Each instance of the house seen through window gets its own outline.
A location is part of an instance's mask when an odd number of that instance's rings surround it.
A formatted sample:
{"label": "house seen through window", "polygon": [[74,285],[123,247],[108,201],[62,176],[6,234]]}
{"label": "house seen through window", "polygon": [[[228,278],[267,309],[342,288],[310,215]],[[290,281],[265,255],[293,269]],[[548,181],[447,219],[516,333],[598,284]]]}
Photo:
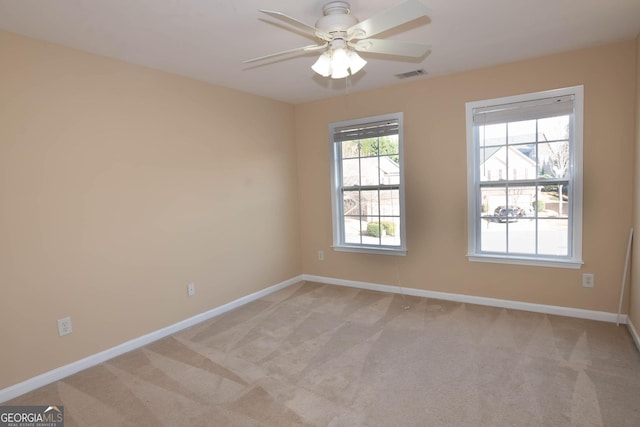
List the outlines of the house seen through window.
{"label": "house seen through window", "polygon": [[404,253],[404,205],[402,159],[402,115],[399,113],[353,121],[330,124],[332,167],[332,181],[334,248],[338,250],[346,250],[368,252]]}

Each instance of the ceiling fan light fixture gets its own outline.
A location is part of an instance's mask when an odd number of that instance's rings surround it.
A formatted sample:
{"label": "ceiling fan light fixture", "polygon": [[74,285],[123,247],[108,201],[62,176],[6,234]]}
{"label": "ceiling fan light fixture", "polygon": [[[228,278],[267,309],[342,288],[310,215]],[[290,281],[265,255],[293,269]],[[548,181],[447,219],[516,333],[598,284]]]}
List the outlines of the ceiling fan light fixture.
{"label": "ceiling fan light fixture", "polygon": [[367,61],[363,59],[354,51],[348,48],[337,48],[324,52],[311,67],[314,71],[324,77],[330,77],[334,79],[346,78],[349,74],[353,75],[362,69],[366,65]]}
{"label": "ceiling fan light fixture", "polygon": [[332,73],[331,76],[332,79],[341,79],[347,77],[349,74],[348,66],[347,68],[334,68]]}
{"label": "ceiling fan light fixture", "polygon": [[324,77],[329,77],[332,73],[332,60],[330,55],[328,51],[322,54],[312,66],[312,70]]}
{"label": "ceiling fan light fixture", "polygon": [[350,58],[348,53],[346,49],[342,48],[338,48],[333,50],[332,59],[332,68],[337,69],[348,69],[350,65]]}
{"label": "ceiling fan light fixture", "polygon": [[353,75],[355,74],[363,68],[367,63],[367,61],[360,57],[355,51],[351,50],[349,53],[350,66],[351,74]]}

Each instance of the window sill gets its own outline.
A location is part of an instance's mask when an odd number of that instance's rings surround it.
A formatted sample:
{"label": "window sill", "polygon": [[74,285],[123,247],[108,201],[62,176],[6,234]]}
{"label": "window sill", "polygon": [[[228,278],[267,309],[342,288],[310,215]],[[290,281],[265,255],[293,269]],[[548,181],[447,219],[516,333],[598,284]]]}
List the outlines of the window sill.
{"label": "window sill", "polygon": [[489,255],[469,254],[468,256],[469,261],[476,262],[492,263],[507,264],[524,265],[546,267],[577,269],[582,268],[583,262],[582,260],[568,260],[552,259],[521,257],[510,256],[512,257]]}
{"label": "window sill", "polygon": [[407,250],[403,248],[394,248],[376,247],[354,246],[338,246],[334,245],[332,247],[334,251],[343,252],[365,253],[370,254],[377,254],[397,256],[406,256]]}

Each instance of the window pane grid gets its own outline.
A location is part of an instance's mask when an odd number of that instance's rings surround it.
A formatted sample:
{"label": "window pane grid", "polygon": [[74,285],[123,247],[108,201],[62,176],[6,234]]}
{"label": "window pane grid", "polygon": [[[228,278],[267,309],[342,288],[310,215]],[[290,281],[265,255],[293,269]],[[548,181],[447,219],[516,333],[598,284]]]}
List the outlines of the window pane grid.
{"label": "window pane grid", "polygon": [[[355,187],[349,188],[343,188],[343,201],[344,221],[343,226],[346,232],[346,243],[369,244],[375,244],[381,246],[396,246],[400,244],[396,234],[400,224],[399,199],[399,186],[381,186],[375,187],[368,187],[364,189]],[[351,203],[348,201],[356,201]]]}
{"label": "window pane grid", "polygon": [[[477,194],[484,194],[478,225],[477,251],[489,253],[504,254],[570,256],[568,249],[569,230],[568,226],[571,206],[568,200],[563,212],[564,198],[562,187],[569,187],[571,181],[568,175],[570,135],[554,138],[540,138],[547,134],[540,131],[540,118],[526,121],[512,121],[487,125],[479,123],[474,134],[478,136],[477,155],[480,160],[479,177],[475,180]],[[542,208],[542,188],[555,188],[557,201],[555,217]],[[568,116],[545,118],[547,126],[555,120],[562,126],[562,120],[568,122]],[[501,230],[490,230],[494,223],[500,224]],[[555,236],[548,228],[558,228],[557,224],[561,225]],[[531,223],[523,225],[523,218]],[[550,196],[545,195],[545,199],[550,200]]]}

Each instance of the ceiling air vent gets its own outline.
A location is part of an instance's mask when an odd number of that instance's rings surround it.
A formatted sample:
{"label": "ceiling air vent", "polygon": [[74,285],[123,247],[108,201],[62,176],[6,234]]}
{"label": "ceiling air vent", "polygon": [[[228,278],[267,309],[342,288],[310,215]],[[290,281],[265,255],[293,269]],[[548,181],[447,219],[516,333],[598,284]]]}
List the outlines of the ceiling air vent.
{"label": "ceiling air vent", "polygon": [[414,77],[427,74],[425,70],[423,69],[419,69],[417,70],[411,71],[394,75],[398,78],[402,79]]}

